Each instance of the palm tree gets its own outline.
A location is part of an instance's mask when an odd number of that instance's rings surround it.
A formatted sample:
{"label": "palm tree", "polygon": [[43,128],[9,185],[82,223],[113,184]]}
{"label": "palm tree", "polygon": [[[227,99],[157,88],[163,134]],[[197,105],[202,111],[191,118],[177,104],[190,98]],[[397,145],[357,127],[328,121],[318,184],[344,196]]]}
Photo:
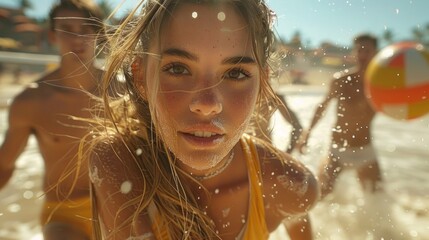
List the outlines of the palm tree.
{"label": "palm tree", "polygon": [[423,42],[424,34],[423,32],[420,28],[416,27],[412,29],[412,33],[414,38],[416,41],[421,43]]}
{"label": "palm tree", "polygon": [[32,9],[33,8],[33,4],[29,1],[31,0],[20,0],[19,7],[19,9],[23,11],[23,12],[28,9]]}
{"label": "palm tree", "polygon": [[423,43],[427,46],[429,46],[429,24],[428,22],[425,26],[425,30],[426,30],[425,34],[426,38],[426,42]]}
{"label": "palm tree", "polygon": [[[109,17],[113,10],[110,3],[106,0],[100,0],[98,5],[99,5],[100,8],[104,17]],[[113,22],[115,21],[112,15],[112,19],[107,19],[108,21]]]}
{"label": "palm tree", "polygon": [[386,41],[387,44],[389,44],[393,43],[393,38],[394,34],[393,34],[392,30],[388,29],[384,29],[386,30],[383,33],[382,38],[385,42]]}
{"label": "palm tree", "polygon": [[298,49],[302,47],[302,42],[301,33],[299,31],[295,31],[295,32],[289,44],[291,44],[289,45],[295,48]]}

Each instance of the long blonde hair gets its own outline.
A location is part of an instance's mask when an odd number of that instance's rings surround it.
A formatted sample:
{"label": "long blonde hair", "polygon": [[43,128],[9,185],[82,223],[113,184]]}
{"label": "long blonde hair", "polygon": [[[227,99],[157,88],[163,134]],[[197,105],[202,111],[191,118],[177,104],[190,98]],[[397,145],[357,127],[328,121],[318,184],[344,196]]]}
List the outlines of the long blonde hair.
{"label": "long blonde hair", "polygon": [[[248,24],[253,50],[262,75],[261,83],[256,107],[261,106],[275,98],[267,77],[271,52],[271,46],[274,40],[272,28],[273,13],[262,0],[142,0],[139,4],[109,38],[109,56],[102,88],[103,107],[102,112],[103,118],[98,119],[100,124],[95,129],[97,138],[92,139],[88,153],[101,142],[105,142],[112,135],[117,136],[114,144],[121,144],[127,148],[141,170],[140,178],[145,187],[143,196],[128,203],[140,206],[135,216],[130,218],[128,224],[134,225],[134,221],[140,213],[147,210],[150,203],[154,204],[158,210],[160,216],[172,239],[212,239],[219,238],[213,229],[213,225],[210,220],[199,208],[197,202],[189,188],[180,181],[181,177],[191,177],[175,166],[175,159],[163,142],[157,130],[157,122],[153,107],[142,97],[138,87],[133,79],[132,64],[136,57],[146,58],[149,54],[149,44],[159,40],[160,31],[164,22],[170,15],[174,8],[183,3],[210,4],[227,3],[234,7],[242,16]],[[112,97],[110,93],[118,74],[124,76],[126,85],[124,89],[120,89],[122,97]],[[138,148],[141,154],[135,154]],[[96,210],[93,217],[97,218]]]}

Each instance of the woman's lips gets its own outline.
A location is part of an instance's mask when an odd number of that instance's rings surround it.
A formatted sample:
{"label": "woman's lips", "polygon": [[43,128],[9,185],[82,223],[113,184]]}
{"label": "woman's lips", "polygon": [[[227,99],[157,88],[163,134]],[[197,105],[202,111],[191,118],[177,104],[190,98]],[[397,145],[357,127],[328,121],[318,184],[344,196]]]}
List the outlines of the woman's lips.
{"label": "woman's lips", "polygon": [[215,147],[221,142],[225,141],[225,130],[223,126],[219,121],[212,120],[207,122],[198,122],[190,124],[178,131],[179,136],[183,138],[185,142],[189,144],[193,147],[202,148],[206,148]]}
{"label": "woman's lips", "polygon": [[179,132],[179,135],[182,136],[185,141],[194,146],[201,147],[206,147],[204,148],[215,146],[224,140],[225,136],[224,134],[218,134],[210,132],[197,131],[195,132]]}

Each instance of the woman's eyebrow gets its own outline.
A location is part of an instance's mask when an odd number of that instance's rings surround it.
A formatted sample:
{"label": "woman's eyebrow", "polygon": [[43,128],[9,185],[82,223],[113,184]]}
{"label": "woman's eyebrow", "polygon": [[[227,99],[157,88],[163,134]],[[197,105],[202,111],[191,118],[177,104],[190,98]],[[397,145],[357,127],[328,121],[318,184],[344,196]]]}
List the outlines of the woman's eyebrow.
{"label": "woman's eyebrow", "polygon": [[[167,49],[162,52],[162,56],[168,55],[171,56],[175,56],[188,59],[194,61],[199,61],[199,57],[185,50],[180,49],[176,48],[171,48]],[[251,57],[245,56],[238,56],[234,57],[231,57],[227,58],[222,61],[222,64],[234,65],[235,64],[252,64],[256,63],[255,59]]]}
{"label": "woman's eyebrow", "polygon": [[187,51],[175,48],[170,48],[168,49],[167,49],[162,52],[162,56],[167,55],[180,57],[188,59],[194,61],[198,61],[199,59],[198,57],[191,53],[190,53]]}
{"label": "woman's eyebrow", "polygon": [[257,62],[251,57],[243,56],[238,56],[236,57],[227,58],[221,62],[223,63],[221,64],[232,64],[230,65],[239,64],[253,64]]}

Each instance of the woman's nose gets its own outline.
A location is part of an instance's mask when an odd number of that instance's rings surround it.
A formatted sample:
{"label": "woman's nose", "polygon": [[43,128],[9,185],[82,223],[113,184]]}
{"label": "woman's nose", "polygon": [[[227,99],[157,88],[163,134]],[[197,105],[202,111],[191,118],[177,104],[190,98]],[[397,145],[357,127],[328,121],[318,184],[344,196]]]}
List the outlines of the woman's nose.
{"label": "woman's nose", "polygon": [[223,109],[221,98],[217,92],[216,87],[215,87],[207,89],[196,92],[194,97],[189,105],[190,111],[204,116],[207,116],[219,114]]}

